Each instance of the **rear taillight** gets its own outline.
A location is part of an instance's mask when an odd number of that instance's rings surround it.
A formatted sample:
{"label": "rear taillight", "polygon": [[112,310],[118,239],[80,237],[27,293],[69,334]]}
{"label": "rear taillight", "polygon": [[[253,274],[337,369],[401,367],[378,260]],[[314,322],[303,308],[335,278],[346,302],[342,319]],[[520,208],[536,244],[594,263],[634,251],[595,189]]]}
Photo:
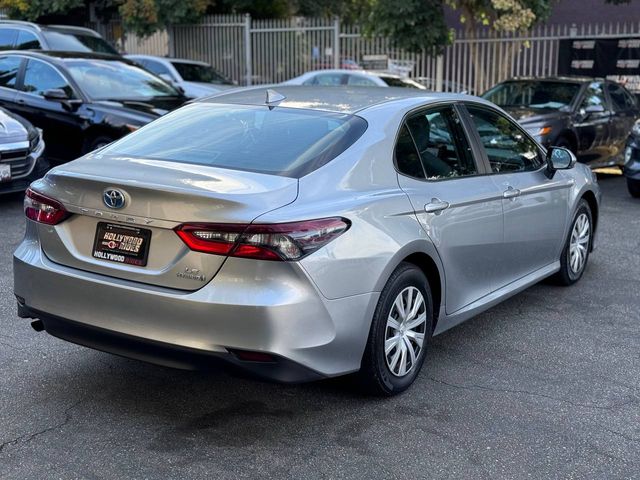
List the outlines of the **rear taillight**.
{"label": "rear taillight", "polygon": [[346,231],[351,224],[348,220],[341,218],[326,218],[314,220],[279,224],[256,224],[252,225],[220,224],[184,224],[175,228],[176,232],[190,249],[201,252],[206,253],[267,260],[283,260],[287,261],[298,260],[308,255],[322,247]]}
{"label": "rear taillight", "polygon": [[55,200],[45,196],[29,188],[28,188],[25,194],[24,205],[25,215],[30,219],[40,223],[51,225],[55,225],[67,218],[69,214],[61,203]]}

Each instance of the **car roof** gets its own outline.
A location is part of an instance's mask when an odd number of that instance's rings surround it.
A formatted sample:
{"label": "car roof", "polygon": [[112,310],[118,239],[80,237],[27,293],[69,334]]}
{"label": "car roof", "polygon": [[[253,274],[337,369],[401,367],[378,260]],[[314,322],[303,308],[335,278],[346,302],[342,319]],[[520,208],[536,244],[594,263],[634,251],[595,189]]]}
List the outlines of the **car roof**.
{"label": "car roof", "polygon": [[30,50],[11,50],[2,52],[4,55],[13,54],[38,58],[45,60],[51,60],[58,61],[63,64],[65,60],[74,59],[88,59],[111,60],[116,60],[130,64],[134,64],[132,61],[115,54],[110,54],[91,52],[63,51],[52,51]]}
{"label": "car roof", "polygon": [[597,81],[605,81],[605,79],[600,77],[576,76],[550,76],[544,77],[524,76],[520,76],[507,79],[503,82],[516,81],[551,81],[558,82],[577,83],[581,83]]}
{"label": "car roof", "polygon": [[101,36],[95,31],[86,27],[67,25],[43,25],[31,22],[16,20],[4,19],[0,19],[0,25],[23,27],[31,28],[37,31],[53,31],[69,33],[82,33],[97,37]]}
{"label": "car roof", "polygon": [[275,85],[235,89],[199,99],[194,103],[212,103],[246,105],[266,105],[267,90],[272,90],[286,98],[274,104],[281,107],[307,109],[353,114],[376,105],[409,99],[414,99],[417,105],[428,102],[448,101],[458,101],[466,99],[472,99],[484,103],[488,102],[466,95],[450,93],[436,93],[423,90],[403,88],[357,87],[350,88],[346,87],[322,86]]}
{"label": "car roof", "polygon": [[369,75],[379,77],[386,77],[403,78],[396,74],[390,72],[382,71],[378,71],[359,69],[319,69],[305,72],[305,73],[301,75],[307,75],[324,73],[333,74],[354,74]]}
{"label": "car roof", "polygon": [[140,54],[127,54],[124,58],[139,59],[150,59],[163,61],[171,63],[171,62],[175,62],[210,66],[206,62],[181,58],[168,57],[152,55]]}

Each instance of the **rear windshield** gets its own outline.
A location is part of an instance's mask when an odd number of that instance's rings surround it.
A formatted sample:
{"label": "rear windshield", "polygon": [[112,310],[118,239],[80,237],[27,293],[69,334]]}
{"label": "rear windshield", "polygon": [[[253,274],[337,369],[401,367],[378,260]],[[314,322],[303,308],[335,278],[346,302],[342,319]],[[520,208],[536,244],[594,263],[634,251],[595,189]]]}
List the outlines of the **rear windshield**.
{"label": "rear windshield", "polygon": [[253,106],[197,103],[182,108],[159,119],[101,151],[106,155],[124,156],[180,162],[299,178],[327,163],[343,152],[363,134],[367,126],[366,121],[359,117],[350,115],[277,107],[271,110],[266,106]]}
{"label": "rear windshield", "polygon": [[81,33],[62,32],[52,31],[43,31],[42,33],[47,41],[50,50],[61,51],[93,52],[120,55],[108,42],[106,42],[103,38]]}

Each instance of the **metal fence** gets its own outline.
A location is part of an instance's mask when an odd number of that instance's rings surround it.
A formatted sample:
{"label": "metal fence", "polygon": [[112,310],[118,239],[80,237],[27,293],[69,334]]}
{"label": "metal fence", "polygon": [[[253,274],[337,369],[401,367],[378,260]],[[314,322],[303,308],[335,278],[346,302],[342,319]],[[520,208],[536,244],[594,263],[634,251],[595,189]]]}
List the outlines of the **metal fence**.
{"label": "metal fence", "polygon": [[129,34],[122,46],[128,52],[173,56],[206,61],[240,84],[273,83],[283,81],[312,69],[349,67],[355,64],[367,67],[373,58],[374,68],[382,68],[417,78],[434,90],[482,92],[499,81],[517,75],[540,76],[557,74],[559,41],[566,38],[607,38],[640,36],[640,22],[590,25],[541,25],[523,34],[499,35],[489,30],[480,30],[467,34],[457,31],[454,41],[438,56],[421,53],[410,53],[397,49],[385,38],[372,38],[362,35],[359,26],[343,24],[337,19],[300,18],[256,20],[247,15],[206,16],[200,24],[174,26],[167,31],[141,41]]}

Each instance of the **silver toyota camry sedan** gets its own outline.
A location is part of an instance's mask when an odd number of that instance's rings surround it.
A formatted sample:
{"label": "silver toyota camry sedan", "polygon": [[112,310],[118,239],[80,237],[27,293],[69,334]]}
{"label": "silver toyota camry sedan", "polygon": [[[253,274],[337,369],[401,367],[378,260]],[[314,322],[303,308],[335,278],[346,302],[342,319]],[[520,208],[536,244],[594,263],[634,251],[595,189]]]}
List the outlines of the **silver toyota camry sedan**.
{"label": "silver toyota camry sedan", "polygon": [[565,286],[578,282],[585,270],[598,224],[600,192],[594,175],[563,148],[543,149],[510,117],[494,105],[471,96],[370,88],[347,89],[282,86],[275,91],[262,88],[237,90],[190,104],[95,152],[54,169],[32,184],[25,197],[26,235],[14,255],[15,292],[20,317],[35,319],[31,325],[62,339],[112,353],[174,367],[195,368],[223,360],[261,376],[282,381],[304,381],[354,373],[369,391],[389,395],[403,391],[416,379],[428,352],[429,339],[549,276]]}

